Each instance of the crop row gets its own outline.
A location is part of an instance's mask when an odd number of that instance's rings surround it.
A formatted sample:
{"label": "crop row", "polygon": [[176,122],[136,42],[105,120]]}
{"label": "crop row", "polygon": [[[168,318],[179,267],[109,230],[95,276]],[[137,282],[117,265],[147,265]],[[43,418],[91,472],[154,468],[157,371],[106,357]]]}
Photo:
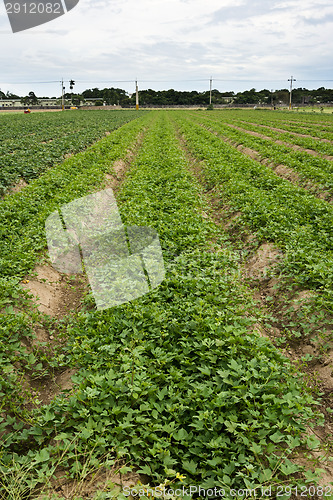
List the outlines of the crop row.
{"label": "crop row", "polygon": [[287,131],[283,132],[277,131],[270,128],[261,128],[254,124],[242,121],[238,121],[234,120],[231,122],[225,120],[224,123],[233,123],[231,124],[241,127],[245,131],[253,132],[258,133],[267,137],[274,141],[281,141],[285,142],[287,146],[289,145],[296,145],[301,147],[305,149],[309,149],[321,154],[328,155],[333,155],[333,144],[327,143],[313,137],[301,137],[291,134]]}
{"label": "crop row", "polygon": [[308,136],[308,138],[313,138],[321,140],[333,142],[332,141],[333,126],[325,125],[323,129],[316,125],[311,126],[303,124],[299,122],[295,124],[288,122],[276,122],[269,120],[261,120],[257,118],[256,120],[252,120],[252,116],[251,119],[246,121],[242,119],[242,122],[248,122],[255,123],[262,127],[265,130],[270,127],[277,128],[286,132]]}
{"label": "crop row", "polygon": [[[83,152],[65,161],[36,180],[20,192],[4,199],[0,205],[0,325],[0,392],[1,408],[10,408],[16,416],[19,408],[23,408],[25,392],[21,384],[26,372],[29,373],[37,363],[35,357],[22,347],[22,337],[32,338],[33,328],[30,317],[25,314],[14,313],[13,305],[21,309],[30,310],[19,284],[23,276],[33,269],[41,254],[45,252],[46,242],[44,224],[48,215],[62,205],[88,193],[103,184],[106,172],[112,173],[112,163],[124,155],[144,126],[144,119],[140,118],[125,125]],[[42,364],[38,363],[37,376],[43,371],[43,365],[49,365],[50,360],[45,360]],[[11,417],[0,424],[0,435],[2,428],[6,428]],[[19,415],[19,419],[14,418],[14,424],[19,425],[24,416]],[[20,363],[21,369],[13,370],[13,363]]]}
{"label": "crop row", "polygon": [[209,131],[198,125],[192,117],[188,119],[178,113],[177,119],[181,132],[194,156],[204,161],[203,169],[208,187],[217,187],[222,197],[221,204],[225,198],[234,209],[242,212],[243,221],[255,231],[259,241],[273,241],[284,249],[286,256],[284,263],[285,271],[304,287],[318,290],[326,300],[329,308],[333,310],[333,299],[332,295],[333,275],[332,271],[333,261],[332,240],[333,206],[313,196],[306,190],[295,186],[286,180],[279,177],[269,168],[247,157]]}
{"label": "crop row", "polygon": [[[199,484],[204,488],[254,487],[268,482],[272,484],[282,478],[292,484],[295,471],[300,469],[287,458],[302,441],[301,434],[314,415],[310,405],[314,403],[312,397],[303,392],[286,359],[266,340],[251,332],[255,319],[248,293],[237,277],[237,261],[224,234],[201,215],[207,208],[198,185],[189,172],[186,159],[178,144],[173,126],[164,112],[153,118],[134,164],[117,198],[124,224],[155,227],[159,234],[167,272],[165,281],[151,293],[127,304],[97,312],[92,310],[81,313],[65,327],[68,342],[54,360],[58,365],[79,367],[76,391],[69,398],[57,397],[50,405],[30,414],[31,425],[8,435],[1,470],[7,474],[11,467],[11,452],[15,451],[14,460],[23,468],[29,464],[30,473],[21,478],[22,487],[31,488],[53,473],[53,468],[62,455],[62,464],[74,478],[82,471],[85,455],[93,456],[94,464],[103,465],[106,455],[108,466],[123,460],[157,484],[169,479],[178,483],[177,477],[183,474],[185,484]],[[58,192],[57,203],[62,203],[70,197]],[[217,242],[214,251],[208,241]],[[29,452],[22,452],[29,442]],[[98,153],[100,144],[93,150]],[[113,145],[105,141],[105,147]],[[77,190],[74,196],[83,194]]]}
{"label": "crop row", "polygon": [[[4,199],[0,205],[1,250],[0,273],[0,432],[2,443],[0,450],[0,465],[1,469],[0,498],[23,498],[26,491],[32,489],[36,483],[29,475],[28,467],[20,474],[26,476],[28,484],[23,481],[20,495],[16,490],[10,496],[7,489],[13,481],[13,474],[19,470],[21,458],[15,453],[18,449],[15,443],[16,433],[22,431],[24,435],[31,423],[38,420],[38,415],[26,407],[36,407],[35,398],[27,386],[26,379],[49,376],[64,365],[58,358],[37,347],[33,352],[29,346],[35,338],[34,330],[46,321],[47,328],[55,328],[54,324],[37,314],[28,302],[19,284],[23,276],[33,269],[41,254],[46,251],[45,221],[49,214],[64,204],[103,187],[106,173],[112,173],[112,165],[115,160],[125,157],[129,148],[135,144],[138,134],[148,126],[150,115],[145,115],[124,125],[86,150],[68,159],[33,182],[21,192]],[[38,475],[39,466],[37,460],[33,467]],[[14,464],[12,470],[8,463]],[[26,456],[21,459],[26,463]],[[38,432],[43,432],[40,426]]]}
{"label": "crop row", "polygon": [[69,155],[75,154],[113,130],[138,116],[134,111],[81,111],[79,112],[51,113],[38,113],[30,115],[6,115],[0,117],[0,133],[1,137],[0,152],[0,195],[4,194],[8,188],[20,179],[29,182],[33,179],[38,177],[48,168],[60,163]]}
{"label": "crop row", "polygon": [[304,127],[317,132],[318,131],[322,130],[323,132],[332,130],[333,122],[332,115],[328,114],[318,115],[320,114],[297,113],[293,113],[286,111],[277,110],[273,112],[257,109],[255,110],[230,110],[230,116],[240,117],[246,120],[257,121],[261,123],[279,127],[281,125],[289,127]]}
{"label": "crop row", "polygon": [[264,131],[267,127],[278,128],[290,132],[308,135],[313,138],[326,139],[332,141],[333,124],[332,117],[328,115],[318,123],[314,123],[304,120],[307,116],[307,115],[298,114],[295,116],[289,112],[273,112],[275,113],[259,110],[245,110],[228,110],[224,117],[227,122],[239,121],[244,123],[256,124],[264,126]]}
{"label": "crop row", "polygon": [[326,159],[313,156],[301,151],[295,151],[287,146],[276,144],[272,141],[267,139],[252,136],[244,132],[232,128],[225,124],[218,116],[211,118],[196,115],[192,114],[193,120],[204,125],[224,137],[237,143],[255,150],[264,158],[268,159],[277,165],[282,164],[296,171],[305,179],[310,179],[319,184],[319,186],[332,192],[333,186],[333,182],[331,175],[333,168],[333,162]]}
{"label": "crop row", "polygon": [[19,279],[33,268],[38,258],[38,252],[44,250],[46,243],[44,227],[45,221],[49,214],[61,205],[85,194],[102,183],[106,172],[112,170],[112,163],[123,155],[126,150],[133,142],[140,131],[144,126],[145,120],[144,116],[124,125],[85,151],[65,160],[62,164],[48,171],[42,176],[34,181],[21,192],[5,198],[0,205],[0,306],[2,300],[9,300],[10,290],[7,283],[17,283]]}

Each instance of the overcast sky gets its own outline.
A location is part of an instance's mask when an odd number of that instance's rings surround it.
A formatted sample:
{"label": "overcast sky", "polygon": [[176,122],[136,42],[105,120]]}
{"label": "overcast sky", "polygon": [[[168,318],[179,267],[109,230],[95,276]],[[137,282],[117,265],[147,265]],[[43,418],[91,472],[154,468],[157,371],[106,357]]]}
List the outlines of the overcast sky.
{"label": "overcast sky", "polygon": [[232,90],[288,88],[291,75],[295,78],[294,87],[316,88],[320,87],[333,88],[333,7],[332,0],[311,1],[307,0],[280,1],[266,0],[80,0],[77,6],[64,15],[48,23],[22,32],[12,33],[4,5],[0,0],[0,90],[25,95],[32,90],[39,96],[59,96],[61,91],[60,80],[76,80],[75,91],[79,92],[89,88],[120,87],[132,93],[134,89],[134,80],[138,79],[139,89],[205,90],[209,88],[209,77],[213,77],[213,86],[222,92]]}

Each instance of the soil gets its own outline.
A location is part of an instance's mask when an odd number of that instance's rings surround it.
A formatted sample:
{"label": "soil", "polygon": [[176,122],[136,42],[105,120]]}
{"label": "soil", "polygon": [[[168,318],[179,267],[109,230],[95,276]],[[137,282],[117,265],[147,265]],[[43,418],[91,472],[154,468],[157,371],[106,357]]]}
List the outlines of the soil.
{"label": "soil", "polygon": [[28,185],[23,179],[20,179],[17,183],[9,188],[8,189],[5,194],[1,196],[2,201],[5,197],[19,192]]}
{"label": "soil", "polygon": [[116,160],[113,164],[112,167],[105,177],[106,181],[106,187],[112,188],[116,192],[119,190],[120,186],[124,179],[127,172],[136,156],[137,152],[141,145],[143,140],[144,135],[144,131],[139,133],[133,146],[127,150],[125,158]]}
{"label": "soil", "polygon": [[23,179],[20,179],[18,183],[15,186],[11,187],[9,192],[13,194],[19,192],[28,185]]}
{"label": "soil", "polygon": [[128,165],[124,160],[120,159],[114,162],[113,167],[113,174],[106,174],[106,187],[109,187],[115,190],[117,190],[122,179],[124,174],[128,167]]}
{"label": "soil", "polygon": [[284,165],[280,164],[275,167],[274,168],[274,172],[281,177],[288,180],[294,184],[300,184],[300,178],[298,174],[294,170]]}
{"label": "soil", "polygon": [[245,278],[255,280],[265,280],[269,275],[269,271],[281,260],[282,256],[282,252],[271,243],[263,243],[247,260],[244,265],[243,273]]}
{"label": "soil", "polygon": [[125,487],[130,488],[136,485],[141,478],[138,474],[132,472],[125,474],[119,473],[117,469],[109,470],[102,468],[89,474],[86,478],[79,481],[70,480],[66,476],[65,471],[59,469],[55,474],[53,479],[51,480],[49,488],[39,495],[36,500],[44,500],[52,498],[52,500],[61,499],[75,500],[79,498],[86,500],[95,498],[96,491],[107,491],[111,483],[114,485],[115,489],[119,494]]}
{"label": "soil", "polygon": [[87,280],[82,273],[71,277],[67,275],[61,274],[50,266],[46,265],[37,265],[32,273],[22,281],[22,287],[33,295],[36,306],[39,311],[53,317],[61,318],[71,311],[80,309],[83,295],[88,292],[88,287]]}
{"label": "soil", "polygon": [[67,369],[57,374],[55,373],[52,377],[50,376],[36,379],[26,377],[26,388],[31,391],[33,397],[35,398],[33,402],[26,404],[25,408],[30,409],[33,407],[38,407],[49,404],[54,398],[65,391],[70,391],[74,389],[74,384],[72,377],[77,373],[77,369]]}

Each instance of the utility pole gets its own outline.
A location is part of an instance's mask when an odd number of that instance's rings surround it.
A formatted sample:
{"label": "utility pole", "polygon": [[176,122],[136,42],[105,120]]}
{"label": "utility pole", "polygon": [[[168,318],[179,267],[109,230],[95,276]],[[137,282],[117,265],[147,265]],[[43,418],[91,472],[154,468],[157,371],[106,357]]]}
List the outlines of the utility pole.
{"label": "utility pole", "polygon": [[64,92],[65,88],[63,84],[63,78],[61,82],[62,92],[62,108],[63,112],[65,108],[64,105]]}
{"label": "utility pole", "polygon": [[290,77],[292,78],[287,80],[290,81],[290,93],[289,106],[289,110],[291,110],[292,106],[292,87],[293,81],[295,81],[297,80],[293,78],[293,76]]}
{"label": "utility pole", "polygon": [[212,75],[210,78],[210,94],[209,103],[211,106],[212,100]]}
{"label": "utility pole", "polygon": [[137,80],[135,81],[136,93],[136,110],[139,110],[139,102],[138,87]]}

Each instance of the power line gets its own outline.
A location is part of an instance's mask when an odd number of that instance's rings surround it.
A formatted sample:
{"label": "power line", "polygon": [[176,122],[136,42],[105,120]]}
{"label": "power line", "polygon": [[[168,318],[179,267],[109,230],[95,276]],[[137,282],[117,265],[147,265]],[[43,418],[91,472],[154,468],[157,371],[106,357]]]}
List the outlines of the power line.
{"label": "power line", "polygon": [[62,80],[56,80],[54,81],[50,81],[32,82],[20,82],[14,81],[16,82],[6,82],[7,84],[14,85],[22,85],[39,84],[57,83]]}
{"label": "power line", "polygon": [[[253,80],[237,79],[235,80],[214,78],[214,81],[233,82],[244,82],[249,83],[254,82],[252,83],[263,82],[268,83],[281,82],[285,82],[285,80],[278,80],[280,79],[272,80],[262,80],[264,79]],[[299,82],[322,82],[333,81],[333,79],[320,79],[314,80],[302,79],[298,79]]]}
{"label": "power line", "polygon": [[76,80],[77,82],[82,83],[96,83],[96,81],[99,83],[133,83],[134,79],[132,80],[99,80],[97,79],[92,81],[82,80]]}
{"label": "power line", "polygon": [[[184,79],[162,80],[150,80],[142,79],[144,80],[137,79],[142,83],[166,83],[171,82],[175,83],[190,82],[205,82],[211,80],[208,78],[203,78],[201,79]],[[273,80],[267,80],[259,79],[255,80],[251,79],[226,79],[214,78],[214,81],[219,82],[239,82],[252,83],[263,82],[267,83],[278,82],[285,82],[285,80],[281,80],[277,79]],[[96,84],[96,81],[98,84],[105,83],[132,83],[136,81],[135,79],[129,80],[100,80],[96,78],[95,80],[76,80],[76,82],[81,83],[91,83]],[[15,85],[45,84],[59,83],[61,80],[52,80],[48,81],[40,81],[6,82],[6,84]],[[299,82],[329,82],[333,81],[333,79],[306,79],[298,79]]]}
{"label": "power line", "polygon": [[[20,82],[16,82],[18,81],[12,82],[6,82],[7,84],[14,85],[20,85],[41,84],[45,84],[58,83],[62,81],[60,80],[55,80],[53,81],[44,81],[36,82],[38,81]],[[99,83],[133,83],[134,80],[108,80],[104,81],[98,80],[90,81],[80,80],[76,80],[77,82],[82,83],[96,83],[96,81]]]}

